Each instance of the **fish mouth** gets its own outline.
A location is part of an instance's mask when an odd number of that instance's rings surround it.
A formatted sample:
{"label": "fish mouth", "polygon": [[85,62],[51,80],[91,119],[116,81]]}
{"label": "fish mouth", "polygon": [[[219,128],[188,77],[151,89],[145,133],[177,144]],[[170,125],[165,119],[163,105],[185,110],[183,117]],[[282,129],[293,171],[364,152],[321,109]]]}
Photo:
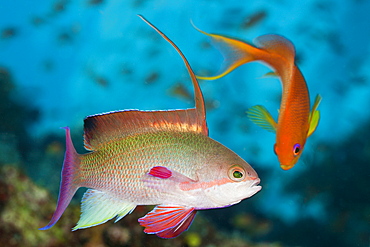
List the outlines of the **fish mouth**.
{"label": "fish mouth", "polygon": [[252,196],[258,192],[262,189],[262,186],[259,185],[260,181],[259,177],[258,179],[257,177],[252,183],[250,186],[250,190],[249,188],[250,192],[249,197]]}
{"label": "fish mouth", "polygon": [[260,179],[258,178],[252,178],[254,179],[247,182],[247,187],[244,187],[243,198],[244,199],[249,198],[254,195],[262,189],[262,187],[258,185],[260,183]]}
{"label": "fish mouth", "polygon": [[284,170],[288,170],[292,168],[294,166],[292,165],[280,165],[280,167]]}
{"label": "fish mouth", "polygon": [[257,186],[260,182],[260,179],[258,178],[257,177],[251,185],[251,187]]}

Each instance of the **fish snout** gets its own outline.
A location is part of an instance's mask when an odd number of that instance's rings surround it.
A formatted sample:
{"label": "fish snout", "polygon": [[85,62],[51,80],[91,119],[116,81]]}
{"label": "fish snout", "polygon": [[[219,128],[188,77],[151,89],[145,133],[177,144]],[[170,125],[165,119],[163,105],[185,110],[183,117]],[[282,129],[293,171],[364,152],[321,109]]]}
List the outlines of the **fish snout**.
{"label": "fish snout", "polygon": [[254,180],[252,184],[251,183],[251,187],[256,186],[260,183],[260,179],[258,177],[253,179]]}
{"label": "fish snout", "polygon": [[252,182],[248,190],[248,197],[250,197],[257,193],[258,192],[262,189],[262,186],[259,185],[260,181],[260,179],[259,178],[255,178]]}
{"label": "fish snout", "polygon": [[280,167],[284,170],[288,170],[290,169],[295,165],[283,165],[281,163]]}

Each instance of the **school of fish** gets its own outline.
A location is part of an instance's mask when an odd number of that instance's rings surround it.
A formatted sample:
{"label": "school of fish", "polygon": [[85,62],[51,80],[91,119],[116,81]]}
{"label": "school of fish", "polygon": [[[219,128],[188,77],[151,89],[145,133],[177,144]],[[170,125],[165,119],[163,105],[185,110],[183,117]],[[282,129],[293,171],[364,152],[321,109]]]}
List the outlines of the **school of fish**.
{"label": "school of fish", "polygon": [[213,80],[220,78],[226,75],[236,68],[246,63],[257,61],[264,63],[275,71],[268,75],[276,75],[281,79],[282,85],[282,97],[279,112],[278,121],[276,122],[266,108],[260,105],[253,106],[247,112],[249,119],[256,124],[266,130],[276,133],[276,142],[274,146],[274,151],[277,156],[280,163],[280,167],[284,170],[289,170],[296,164],[302,153],[307,139],[315,130],[319,122],[320,114],[317,109],[322,97],[317,94],[312,108],[310,112],[310,98],[306,82],[301,72],[295,63],[295,49],[293,44],[287,39],[279,35],[272,34],[264,35],[257,37],[254,42],[256,47],[240,40],[215,34],[209,34],[193,26],[200,32],[212,38],[216,45],[218,45],[225,58],[225,66],[221,70],[222,72],[218,75],[209,77],[197,76],[198,79]]}
{"label": "school of fish", "polygon": [[78,188],[87,187],[81,203],[81,216],[74,230],[96,226],[116,217],[116,222],[134,210],[137,205],[156,205],[154,209],[139,220],[140,225],[145,227],[144,232],[164,238],[174,238],[190,227],[197,211],[207,209],[228,207],[254,195],[261,190],[260,181],[256,172],[250,165],[231,150],[209,137],[205,114],[204,99],[196,77],[184,55],[175,44],[153,25],[140,16],[148,24],[176,49],[185,64],[194,87],[195,108],[178,110],[152,111],[127,110],[89,116],[84,121],[84,146],[89,152],[85,154],[77,154],[72,143],[69,127],[65,127],[66,135],[66,149],[57,207],[49,223],[40,230],[50,229],[59,220]]}

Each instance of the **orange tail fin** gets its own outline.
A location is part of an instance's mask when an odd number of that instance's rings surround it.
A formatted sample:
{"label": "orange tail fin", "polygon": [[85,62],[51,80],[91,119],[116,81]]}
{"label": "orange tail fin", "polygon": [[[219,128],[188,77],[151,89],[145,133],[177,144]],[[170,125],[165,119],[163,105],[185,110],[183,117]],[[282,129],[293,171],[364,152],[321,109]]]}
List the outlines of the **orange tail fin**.
{"label": "orange tail fin", "polygon": [[229,38],[221,35],[214,34],[210,34],[203,31],[198,28],[193,24],[194,28],[200,32],[206,35],[211,37],[215,44],[220,50],[224,57],[224,63],[219,74],[214,76],[207,77],[203,76],[197,76],[198,79],[209,80],[213,80],[218,79],[226,75],[236,68],[246,63],[253,61],[258,60],[255,55],[262,51],[261,50],[251,45],[239,40],[233,38]]}
{"label": "orange tail fin", "polygon": [[193,25],[195,29],[204,34],[211,37],[215,44],[224,56],[224,64],[221,69],[221,72],[217,75],[208,77],[202,76],[197,76],[198,79],[210,80],[214,80],[222,77],[229,73],[236,68],[246,63],[254,61],[259,61],[264,62],[271,66],[275,70],[279,77],[279,68],[283,67],[289,69],[290,69],[294,66],[295,52],[294,45],[287,39],[280,35],[270,34],[260,36],[256,38],[254,42],[257,46],[254,46],[243,41],[237,39],[215,34],[209,34],[199,29]]}

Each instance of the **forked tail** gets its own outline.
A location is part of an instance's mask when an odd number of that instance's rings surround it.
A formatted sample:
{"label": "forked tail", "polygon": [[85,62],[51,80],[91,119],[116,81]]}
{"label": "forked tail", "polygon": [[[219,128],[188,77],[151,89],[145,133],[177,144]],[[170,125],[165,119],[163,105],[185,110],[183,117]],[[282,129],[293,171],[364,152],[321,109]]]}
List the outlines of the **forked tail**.
{"label": "forked tail", "polygon": [[226,75],[238,67],[242,65],[259,59],[258,55],[261,51],[260,49],[244,42],[243,41],[216,34],[211,34],[203,31],[198,28],[192,23],[193,27],[198,31],[212,38],[212,40],[216,46],[221,52],[224,57],[224,61],[219,74],[212,76],[206,77],[208,76],[195,76],[199,79],[208,80],[215,80],[220,78]]}
{"label": "forked tail", "polygon": [[209,80],[213,80],[218,79],[226,75],[238,67],[244,64],[255,61],[261,61],[272,67],[276,75],[280,76],[281,70],[282,68],[287,69],[293,69],[295,58],[295,49],[293,44],[287,39],[279,35],[270,34],[259,36],[254,40],[255,46],[234,38],[230,38],[222,35],[206,33],[193,25],[194,28],[200,32],[212,38],[212,40],[224,56],[224,63],[218,75],[212,76],[197,76],[198,79]]}
{"label": "forked tail", "polygon": [[80,159],[73,145],[71,138],[70,131],[69,127],[63,127],[66,131],[66,149],[62,171],[60,187],[57,206],[52,218],[48,224],[44,227],[40,228],[40,230],[46,230],[52,227],[59,219],[69,204],[73,196],[79,187],[78,178],[78,172],[80,163]]}

